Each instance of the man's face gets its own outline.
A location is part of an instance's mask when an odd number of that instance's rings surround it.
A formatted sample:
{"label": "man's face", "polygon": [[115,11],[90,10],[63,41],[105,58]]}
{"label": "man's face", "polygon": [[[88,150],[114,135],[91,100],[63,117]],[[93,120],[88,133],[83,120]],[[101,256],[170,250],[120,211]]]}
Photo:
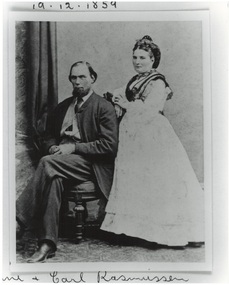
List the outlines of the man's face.
{"label": "man's face", "polygon": [[74,67],[73,67],[70,78],[70,80],[73,86],[73,95],[74,97],[83,96],[87,95],[91,89],[92,85],[94,81],[92,77],[91,78],[90,73],[87,66],[84,64],[80,64]]}

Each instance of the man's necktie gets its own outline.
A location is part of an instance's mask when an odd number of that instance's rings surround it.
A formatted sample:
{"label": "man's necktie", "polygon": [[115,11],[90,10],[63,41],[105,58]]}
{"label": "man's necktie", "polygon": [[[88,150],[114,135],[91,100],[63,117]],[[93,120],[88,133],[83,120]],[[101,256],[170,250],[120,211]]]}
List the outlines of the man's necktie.
{"label": "man's necktie", "polygon": [[77,102],[75,106],[75,113],[77,113],[78,112],[80,107],[83,102],[83,101],[82,97],[78,97],[77,100]]}

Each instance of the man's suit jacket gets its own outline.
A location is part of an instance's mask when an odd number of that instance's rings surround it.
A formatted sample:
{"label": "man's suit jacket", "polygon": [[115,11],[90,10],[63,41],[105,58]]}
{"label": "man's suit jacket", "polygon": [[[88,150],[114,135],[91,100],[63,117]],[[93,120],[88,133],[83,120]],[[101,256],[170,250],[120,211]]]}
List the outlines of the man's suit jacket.
{"label": "man's suit jacket", "polygon": [[[97,94],[93,93],[83,105],[82,105],[77,113],[78,126],[82,142],[80,143],[76,143],[75,153],[86,157],[91,161],[97,182],[100,189],[106,198],[108,198],[112,186],[114,169],[114,161],[117,153],[118,143],[118,123],[114,108],[112,104]],[[43,149],[46,155],[51,145],[59,145],[61,139],[60,134],[61,129],[64,118],[69,106],[74,98],[70,96],[58,105],[49,117],[47,124],[47,129],[43,145]]]}

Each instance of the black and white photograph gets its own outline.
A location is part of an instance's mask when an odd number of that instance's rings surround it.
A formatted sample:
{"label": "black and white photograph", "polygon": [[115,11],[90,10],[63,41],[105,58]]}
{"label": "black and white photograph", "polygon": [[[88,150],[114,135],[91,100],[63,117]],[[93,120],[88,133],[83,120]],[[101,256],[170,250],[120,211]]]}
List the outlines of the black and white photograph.
{"label": "black and white photograph", "polygon": [[[210,11],[116,11],[116,2],[91,2],[99,8],[109,7],[108,12],[56,12],[63,4],[40,2],[32,5],[40,12],[11,12],[9,24],[9,70],[12,70],[8,93],[9,119],[9,145],[13,148],[9,155],[9,175],[8,184],[10,195],[9,210],[10,230],[9,238],[10,248],[10,262],[14,272],[52,272],[57,272],[81,271],[80,280],[85,283],[82,271],[104,271],[100,280],[108,280],[107,271],[127,272],[168,271],[212,271],[212,112],[211,61],[210,44]],[[63,3],[64,9],[75,10],[76,2]],[[115,281],[126,281],[122,274],[122,279],[109,279]],[[82,2],[79,6],[93,4]],[[49,13],[55,4],[55,12]]]}

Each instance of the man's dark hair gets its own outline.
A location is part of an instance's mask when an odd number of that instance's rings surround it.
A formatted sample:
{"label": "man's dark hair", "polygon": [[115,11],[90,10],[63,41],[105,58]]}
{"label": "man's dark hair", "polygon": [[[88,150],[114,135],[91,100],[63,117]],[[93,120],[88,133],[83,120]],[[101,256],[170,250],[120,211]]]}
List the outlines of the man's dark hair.
{"label": "man's dark hair", "polygon": [[71,66],[69,76],[69,81],[71,81],[71,77],[72,69],[76,66],[77,66],[81,64],[85,64],[87,66],[91,77],[94,81],[94,83],[97,79],[97,74],[89,63],[85,61],[80,61],[76,62]]}

